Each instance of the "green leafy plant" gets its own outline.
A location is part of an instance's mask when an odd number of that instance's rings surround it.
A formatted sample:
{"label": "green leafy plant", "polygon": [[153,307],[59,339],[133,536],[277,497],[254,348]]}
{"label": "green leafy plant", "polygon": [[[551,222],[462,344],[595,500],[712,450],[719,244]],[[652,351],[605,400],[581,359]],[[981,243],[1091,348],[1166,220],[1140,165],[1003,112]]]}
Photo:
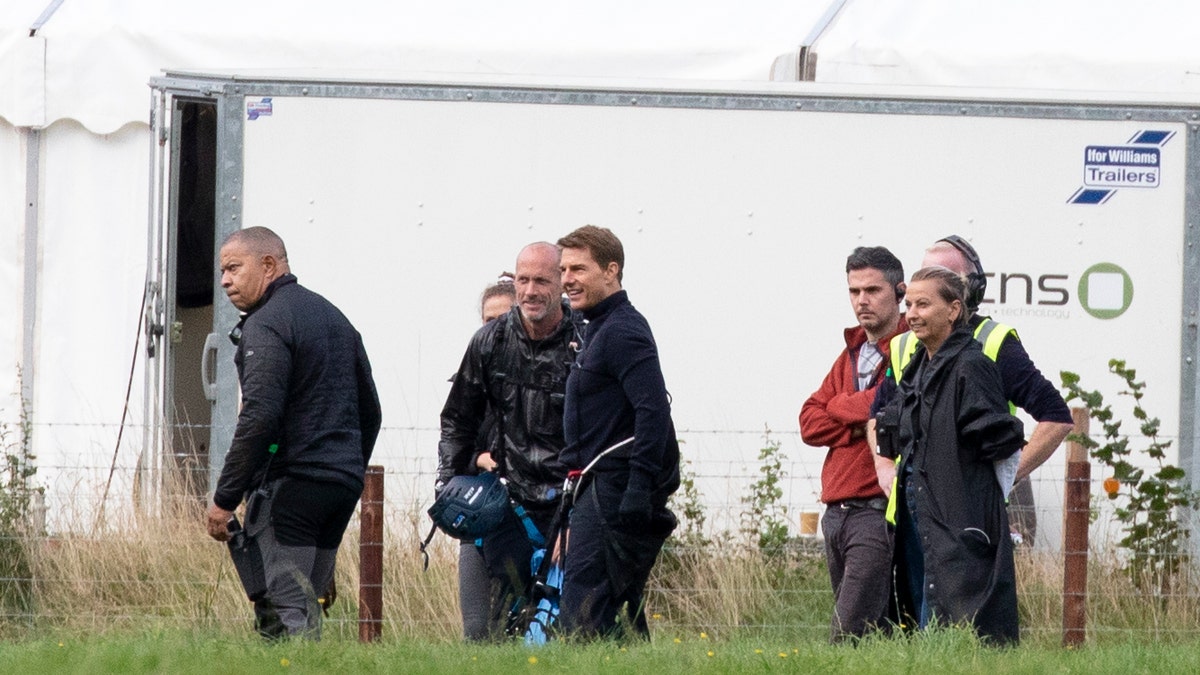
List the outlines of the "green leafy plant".
{"label": "green leafy plant", "polygon": [[783,468],[786,457],[779,441],[771,438],[769,428],[763,434],[764,443],[758,455],[760,477],[750,485],[749,493],[741,499],[745,508],[742,513],[742,531],[766,557],[780,557],[785,551],[789,541],[786,506],[782,502],[783,493],[782,484],[787,472]]}
{"label": "green leafy plant", "polygon": [[687,550],[700,549],[711,545],[712,541],[705,533],[707,517],[703,505],[703,497],[696,484],[696,476],[688,459],[680,462],[680,487],[671,497],[670,506],[680,520],[680,525],[671,538],[671,545]]}
{"label": "green leafy plant", "polygon": [[32,571],[26,541],[31,533],[31,516],[35,498],[42,490],[32,484],[36,466],[29,442],[27,411],[22,410],[20,430],[15,430],[7,423],[0,423],[0,450],[3,454],[3,462],[0,466],[0,566],[0,616],[28,615],[32,608]]}
{"label": "green leafy plant", "polygon": [[[1188,530],[1179,513],[1181,509],[1196,509],[1200,504],[1200,495],[1189,487],[1184,470],[1167,461],[1166,453],[1171,442],[1159,440],[1160,420],[1149,416],[1141,404],[1146,384],[1136,379],[1136,369],[1128,367],[1124,360],[1109,360],[1108,369],[1125,383],[1125,388],[1118,393],[1133,400],[1132,414],[1147,445],[1139,450],[1132,445],[1130,436],[1122,433],[1122,424],[1099,392],[1081,389],[1078,374],[1062,371],[1061,378],[1069,401],[1080,401],[1086,408],[1090,418],[1102,424],[1103,443],[1081,434],[1071,434],[1068,438],[1088,448],[1090,455],[1104,463],[1110,471],[1104,482],[1105,491],[1114,503],[1115,518],[1120,522],[1123,536],[1118,545],[1130,553],[1125,568],[1140,591],[1152,591],[1166,597],[1169,593],[1172,581],[1190,559],[1187,547]],[[1133,463],[1135,454],[1150,457],[1156,467],[1148,470]]]}

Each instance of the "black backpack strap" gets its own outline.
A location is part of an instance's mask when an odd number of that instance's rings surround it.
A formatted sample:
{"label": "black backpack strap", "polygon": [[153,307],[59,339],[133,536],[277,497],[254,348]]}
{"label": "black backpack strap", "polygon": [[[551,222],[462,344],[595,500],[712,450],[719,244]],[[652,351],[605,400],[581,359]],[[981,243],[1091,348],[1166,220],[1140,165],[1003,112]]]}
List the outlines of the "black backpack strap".
{"label": "black backpack strap", "polygon": [[435,535],[437,528],[436,523],[432,524],[429,532],[422,543],[419,544],[419,549],[424,558],[423,571],[427,571],[429,564],[429,556],[426,549]]}

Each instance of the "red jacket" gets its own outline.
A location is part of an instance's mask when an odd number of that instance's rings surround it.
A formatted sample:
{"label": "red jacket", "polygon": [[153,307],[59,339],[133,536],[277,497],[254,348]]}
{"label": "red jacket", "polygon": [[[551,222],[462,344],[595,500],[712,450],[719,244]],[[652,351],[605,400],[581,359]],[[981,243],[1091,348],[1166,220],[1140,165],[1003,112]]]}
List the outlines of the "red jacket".
{"label": "red jacket", "polygon": [[829,448],[822,470],[822,501],[828,504],[848,499],[866,499],[884,496],[878,485],[873,458],[863,434],[852,439],[852,431],[856,428],[865,429],[876,388],[882,379],[889,364],[889,344],[892,337],[908,330],[905,318],[901,316],[897,330],[879,341],[878,346],[883,355],[869,389],[856,391],[858,351],[866,341],[866,331],[860,326],[845,329],[846,349],[840,354],[820,387],[802,406],[799,419],[802,440],[808,445]]}

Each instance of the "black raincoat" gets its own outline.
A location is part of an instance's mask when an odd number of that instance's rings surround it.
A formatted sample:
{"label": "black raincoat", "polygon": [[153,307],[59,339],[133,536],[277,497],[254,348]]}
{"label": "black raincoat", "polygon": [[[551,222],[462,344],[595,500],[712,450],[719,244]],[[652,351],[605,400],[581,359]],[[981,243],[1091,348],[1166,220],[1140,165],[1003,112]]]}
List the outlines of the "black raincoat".
{"label": "black raincoat", "polygon": [[896,540],[900,615],[910,626],[917,613],[906,585],[905,547],[914,545],[918,536],[924,563],[924,596],[931,615],[941,623],[970,623],[985,641],[1016,644],[1019,632],[1013,551],[1003,494],[992,463],[1009,457],[1024,445],[1022,423],[1009,413],[998,369],[964,328],[950,334],[931,361],[921,345],[904,373],[894,405],[900,406],[899,440],[904,458],[899,468],[898,509],[914,503],[917,522],[915,535],[907,518],[902,519]]}
{"label": "black raincoat", "polygon": [[[558,457],[563,447],[563,408],[565,385],[574,356],[573,342],[578,340],[574,322],[577,317],[563,301],[563,318],[553,335],[539,341],[530,340],[525,331],[518,306],[480,328],[472,338],[454,380],[441,415],[438,480],[444,481],[455,475],[475,473],[473,463],[480,451],[489,451],[495,460],[502,463],[501,472],[507,479],[511,496],[530,508],[548,507],[557,502],[567,470]],[[490,435],[491,447],[478,448],[479,431],[489,411],[494,415],[498,433]]]}

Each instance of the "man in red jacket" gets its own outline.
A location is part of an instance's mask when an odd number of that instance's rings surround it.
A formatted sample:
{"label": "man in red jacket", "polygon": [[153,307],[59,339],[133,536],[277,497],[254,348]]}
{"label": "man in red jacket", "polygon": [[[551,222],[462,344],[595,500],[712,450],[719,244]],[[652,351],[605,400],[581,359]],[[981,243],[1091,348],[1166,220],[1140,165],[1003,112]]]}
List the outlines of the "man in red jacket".
{"label": "man in red jacket", "polygon": [[885,247],[858,247],[848,257],[846,267],[850,301],[859,325],[845,329],[846,349],[841,352],[819,389],[803,404],[799,417],[802,440],[809,445],[829,448],[822,470],[822,500],[827,506],[822,522],[827,560],[835,601],[831,632],[831,642],[859,636],[883,624],[891,586],[892,537],[885,519],[887,500],[877,481],[873,455],[867,445],[865,431],[876,389],[889,364],[888,346],[892,337],[908,329],[898,307],[905,291],[902,263]]}

